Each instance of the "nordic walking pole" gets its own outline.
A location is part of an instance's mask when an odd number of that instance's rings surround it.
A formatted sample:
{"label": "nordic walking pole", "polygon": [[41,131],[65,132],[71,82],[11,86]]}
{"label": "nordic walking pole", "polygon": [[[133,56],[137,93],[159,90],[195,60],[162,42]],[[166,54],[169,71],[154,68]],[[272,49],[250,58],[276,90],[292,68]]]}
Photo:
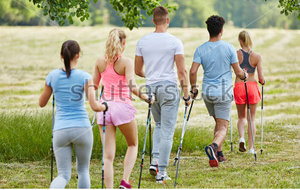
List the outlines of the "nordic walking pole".
{"label": "nordic walking pole", "polygon": [[179,145],[176,157],[174,160],[174,166],[178,165],[177,164],[178,159],[179,155],[180,151],[181,153],[181,148],[184,134],[186,119],[187,111],[187,107],[189,106],[185,105],[184,113],[184,117],[181,136],[180,143],[180,145]]}
{"label": "nordic walking pole", "polygon": [[[152,99],[152,95],[149,95],[149,98],[148,102],[149,104],[147,117],[147,121],[144,142],[142,154],[142,159],[140,167],[140,174],[138,188],[140,188],[142,174],[142,170],[144,165],[143,166],[144,161],[145,149],[146,149],[147,135],[148,130],[151,120],[151,105],[150,103]],[[150,153],[151,155],[151,152]]]}
{"label": "nordic walking pole", "polygon": [[105,144],[105,126],[106,112],[108,108],[108,106],[106,102],[101,103],[104,104],[106,108],[103,113],[103,126],[102,141],[102,190],[104,187],[104,160]]}
{"label": "nordic walking pole", "polygon": [[[250,128],[252,137],[253,145],[254,153],[255,161],[257,160],[255,148],[255,141],[253,132],[252,123],[251,116],[250,107],[248,95],[247,89],[246,78],[246,73],[245,76],[244,81],[246,94],[247,104],[248,114],[250,122]],[[244,72],[245,74],[245,71]]]}
{"label": "nordic walking pole", "polygon": [[261,90],[262,94],[261,105],[261,155],[263,151],[263,86],[265,82],[264,82],[261,87],[262,89]]}
{"label": "nordic walking pole", "polygon": [[189,120],[192,109],[194,102],[195,99],[198,93],[198,91],[196,88],[196,92],[191,91],[192,95],[193,93],[193,98],[189,111],[187,118],[186,120],[187,105],[185,105],[185,109],[184,120],[183,125],[181,138],[180,143],[177,154],[177,157],[175,159],[174,165],[175,167],[177,162],[177,165],[176,175],[175,179],[174,188],[176,188],[178,175],[179,169],[180,158],[182,149],[183,139],[185,132],[187,124]]}
{"label": "nordic walking pole", "polygon": [[53,141],[53,132],[54,128],[55,116],[55,102],[54,93],[53,95],[52,110],[52,130],[51,145],[51,183],[53,180],[53,168],[54,156]]}
{"label": "nordic walking pole", "polygon": [[150,160],[150,164],[151,166],[152,158],[151,160],[152,154],[151,155],[152,148],[152,140],[151,142],[152,137],[151,132],[152,128],[151,130],[151,116],[149,119],[149,148]]}
{"label": "nordic walking pole", "polygon": [[230,128],[231,134],[230,132],[231,140],[231,151],[233,151],[233,147],[232,136],[233,131],[232,126],[232,118],[230,115]]}

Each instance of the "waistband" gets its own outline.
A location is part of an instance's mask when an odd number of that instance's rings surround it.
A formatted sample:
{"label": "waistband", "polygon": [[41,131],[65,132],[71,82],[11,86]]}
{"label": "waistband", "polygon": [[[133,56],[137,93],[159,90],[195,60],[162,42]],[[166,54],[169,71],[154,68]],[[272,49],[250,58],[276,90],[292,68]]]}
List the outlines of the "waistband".
{"label": "waistband", "polygon": [[[257,85],[257,82],[255,81],[249,81],[247,82],[246,83],[246,84],[253,85]],[[244,85],[244,82],[239,82],[235,83],[235,86],[242,85]]]}

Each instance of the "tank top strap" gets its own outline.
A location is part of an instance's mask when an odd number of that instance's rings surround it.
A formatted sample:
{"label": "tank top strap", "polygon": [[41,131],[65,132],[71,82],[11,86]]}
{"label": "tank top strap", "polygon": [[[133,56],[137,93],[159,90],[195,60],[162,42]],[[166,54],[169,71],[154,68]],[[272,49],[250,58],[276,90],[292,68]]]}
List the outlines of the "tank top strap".
{"label": "tank top strap", "polygon": [[247,68],[247,72],[250,73],[254,73],[255,71],[255,67],[252,67],[249,61],[250,55],[252,53],[248,52],[247,52],[242,49],[240,49],[243,54],[243,60],[240,66],[241,66],[242,69]]}

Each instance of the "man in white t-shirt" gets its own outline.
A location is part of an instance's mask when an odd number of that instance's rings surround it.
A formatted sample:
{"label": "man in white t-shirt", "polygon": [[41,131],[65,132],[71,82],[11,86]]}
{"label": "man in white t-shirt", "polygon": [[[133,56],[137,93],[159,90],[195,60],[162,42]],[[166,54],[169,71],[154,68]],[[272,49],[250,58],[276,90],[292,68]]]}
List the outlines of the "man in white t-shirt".
{"label": "man in white t-shirt", "polygon": [[[153,160],[150,166],[150,173],[156,176],[156,182],[162,183],[169,178],[166,172],[172,146],[180,98],[180,93],[177,84],[177,74],[180,81],[180,84],[184,93],[183,99],[188,106],[191,101],[188,90],[188,80],[184,62],[184,49],[181,40],[168,33],[167,30],[170,21],[167,9],[165,7],[159,6],[153,10],[153,22],[155,25],[155,31],[143,37],[138,41],[136,49],[135,66],[135,72],[138,76],[146,78],[146,82],[147,92],[155,95],[156,100],[152,106],[152,113],[156,124],[154,129],[153,138],[153,148],[152,152],[153,156]],[[145,71],[143,71],[143,67],[145,64]],[[175,66],[176,64],[177,70],[176,72]]]}

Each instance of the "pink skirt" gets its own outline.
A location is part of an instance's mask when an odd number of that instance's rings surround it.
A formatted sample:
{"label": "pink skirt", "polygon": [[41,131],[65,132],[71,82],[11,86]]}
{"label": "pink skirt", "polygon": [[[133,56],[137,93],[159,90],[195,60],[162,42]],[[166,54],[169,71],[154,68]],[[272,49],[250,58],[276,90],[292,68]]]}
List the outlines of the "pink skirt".
{"label": "pink skirt", "polygon": [[[126,103],[118,102],[108,102],[108,105],[109,107],[106,113],[105,125],[107,126],[109,125],[113,126],[117,126],[125,124],[131,122],[135,117],[136,109],[131,105]],[[97,115],[97,124],[102,125],[103,125],[103,112],[98,112]]]}

